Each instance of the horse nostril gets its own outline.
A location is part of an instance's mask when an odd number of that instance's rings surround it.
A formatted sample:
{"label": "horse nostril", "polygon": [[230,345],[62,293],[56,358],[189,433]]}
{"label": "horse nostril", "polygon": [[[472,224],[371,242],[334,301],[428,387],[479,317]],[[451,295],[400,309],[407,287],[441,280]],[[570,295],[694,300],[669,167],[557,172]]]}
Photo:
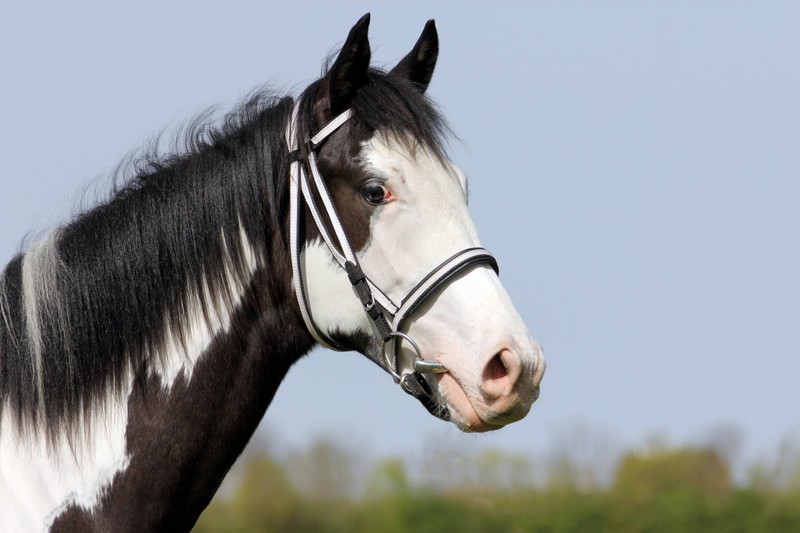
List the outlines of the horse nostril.
{"label": "horse nostril", "polygon": [[508,376],[508,371],[499,352],[489,361],[484,371],[484,381],[489,380],[498,380]]}
{"label": "horse nostril", "polygon": [[520,373],[520,364],[518,359],[514,353],[507,349],[503,349],[492,357],[484,368],[480,390],[486,400],[491,401],[499,399],[511,393],[515,383]]}

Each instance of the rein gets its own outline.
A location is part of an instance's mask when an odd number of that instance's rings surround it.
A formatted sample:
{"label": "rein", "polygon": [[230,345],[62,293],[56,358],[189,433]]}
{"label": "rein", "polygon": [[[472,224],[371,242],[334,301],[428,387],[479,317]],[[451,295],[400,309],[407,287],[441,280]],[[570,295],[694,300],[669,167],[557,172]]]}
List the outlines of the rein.
{"label": "rein", "polygon": [[[290,196],[290,249],[294,289],[306,327],[316,341],[330,349],[342,351],[350,350],[323,332],[314,321],[308,296],[300,254],[304,240],[300,233],[301,220],[303,216],[302,201],[308,206],[314,222],[334,259],[347,274],[354,291],[374,327],[374,332],[380,342],[384,360],[379,363],[405,391],[419,400],[434,415],[445,419],[449,416],[439,409],[433,393],[423,374],[448,372],[447,368],[438,361],[423,358],[420,348],[410,336],[402,332],[403,326],[410,316],[438,289],[448,284],[457,274],[474,265],[487,265],[499,272],[496,260],[488,251],[480,247],[467,248],[458,252],[434,268],[397,304],[375,285],[363,271],[348,239],[327,187],[318,169],[316,151],[320,144],[351,118],[352,110],[348,110],[335,117],[310,139],[299,139],[297,132],[299,102],[294,105],[286,132],[286,140],[289,152]],[[400,358],[402,340],[406,340],[416,355],[410,368],[403,369]],[[340,247],[336,245],[323,220],[323,213],[312,192],[312,186],[318,195]],[[300,149],[301,145],[307,148],[307,155]]]}

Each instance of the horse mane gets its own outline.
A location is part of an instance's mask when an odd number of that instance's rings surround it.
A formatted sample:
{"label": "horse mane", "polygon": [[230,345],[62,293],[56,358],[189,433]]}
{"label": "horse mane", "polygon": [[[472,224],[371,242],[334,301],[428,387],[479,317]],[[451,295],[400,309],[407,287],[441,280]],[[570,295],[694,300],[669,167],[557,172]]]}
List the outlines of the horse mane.
{"label": "horse mane", "polygon": [[230,308],[237,282],[244,279],[253,262],[261,263],[269,256],[274,231],[279,227],[286,182],[277,178],[283,173],[283,126],[291,105],[291,99],[278,100],[264,90],[254,94],[216,128],[201,120],[193,122],[185,139],[186,151],[176,155],[147,154],[134,163],[136,174],[115,187],[108,200],[55,229],[11,262],[0,280],[0,307],[3,311],[0,332],[0,393],[4,410],[10,407],[22,423],[46,419],[50,428],[63,425],[112,389],[119,393],[129,373],[157,364],[170,335],[180,340],[191,326],[188,294],[195,298],[207,321],[220,313],[220,306]]}
{"label": "horse mane", "polygon": [[[434,156],[444,162],[447,158],[447,139],[455,136],[433,101],[423,94],[411,83],[376,69],[370,69],[365,84],[361,86],[352,101],[353,117],[349,122],[353,128],[352,135],[358,139],[367,139],[377,132],[383,135],[392,137],[405,145],[412,154],[420,147],[430,150]],[[313,101],[322,80],[318,80],[310,85],[301,96],[301,115],[308,117],[314,114]],[[301,119],[298,129],[301,138],[309,138],[316,133],[308,129],[312,121]]]}
{"label": "horse mane", "polygon": [[[189,124],[180,153],[161,155],[154,151],[130,163],[131,177],[118,177],[108,199],[74,217],[12,259],[0,275],[0,420],[14,413],[18,428],[45,429],[51,439],[62,431],[75,432],[100,401],[112,394],[120,398],[132,375],[164,366],[165,346],[185,345],[198,310],[208,326],[234,310],[236,295],[243,292],[254,271],[287,259],[286,222],[288,198],[287,152],[283,133],[293,101],[260,89],[216,125],[204,115]],[[364,140],[377,131],[424,146],[444,158],[444,139],[449,130],[434,105],[409,83],[371,69],[366,84],[353,101],[355,135]],[[315,81],[304,93],[300,127],[311,124],[311,101],[320,83]],[[283,295],[279,282],[267,279],[270,301],[258,304],[278,306]]]}

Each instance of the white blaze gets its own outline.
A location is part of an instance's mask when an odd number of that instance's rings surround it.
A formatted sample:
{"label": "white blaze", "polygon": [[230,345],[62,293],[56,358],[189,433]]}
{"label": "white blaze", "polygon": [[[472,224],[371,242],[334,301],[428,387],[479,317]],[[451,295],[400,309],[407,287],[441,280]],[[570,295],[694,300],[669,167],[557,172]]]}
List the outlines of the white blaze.
{"label": "white blaze", "polygon": [[[467,210],[464,174],[450,162],[443,162],[421,146],[411,152],[406,143],[377,135],[363,146],[362,155],[368,175],[385,181],[392,200],[376,209],[371,219],[369,241],[357,254],[365,274],[397,303],[429,272],[457,252],[480,245],[477,231]],[[519,361],[518,370],[528,387],[518,387],[516,412],[525,413],[535,398],[534,386],[538,384],[544,369],[541,349],[528,331],[495,273],[488,267],[478,266],[461,273],[430,299],[412,316],[406,329],[419,345],[425,358],[439,359],[450,371],[438,381],[438,388],[448,405],[454,422],[464,429],[480,429],[485,423],[503,425],[502,417],[497,419],[480,388],[486,366],[493,357],[505,350],[513,352]],[[315,243],[306,248],[305,258],[309,299],[316,322],[326,332],[370,331],[369,322],[353,292],[344,272],[334,263],[324,245]],[[406,368],[414,356],[404,351]]]}

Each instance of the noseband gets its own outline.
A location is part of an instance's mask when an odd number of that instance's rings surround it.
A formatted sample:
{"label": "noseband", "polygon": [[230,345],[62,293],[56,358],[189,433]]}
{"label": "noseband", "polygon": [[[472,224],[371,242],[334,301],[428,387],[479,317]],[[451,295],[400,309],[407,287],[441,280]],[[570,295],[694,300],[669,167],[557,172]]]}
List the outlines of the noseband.
{"label": "noseband", "polygon": [[[335,260],[347,274],[354,291],[374,327],[376,336],[380,342],[384,360],[379,363],[405,391],[421,401],[432,414],[446,419],[449,415],[439,408],[432,391],[423,374],[448,372],[447,368],[438,361],[424,359],[417,343],[402,330],[405,323],[435,291],[451,282],[456,275],[474,265],[483,264],[499,271],[495,258],[485,249],[478,247],[467,248],[455,254],[434,268],[397,304],[375,285],[363,271],[348,239],[327,187],[318,169],[316,151],[321,143],[352,117],[352,111],[348,110],[334,118],[310,139],[298,139],[299,102],[294,105],[287,128],[286,135],[290,166],[290,249],[294,289],[306,327],[317,342],[333,350],[344,351],[350,350],[330,337],[318,327],[314,320],[308,296],[300,254],[304,240],[300,233],[301,220],[303,213],[301,202],[305,202],[322,237]],[[412,370],[401,368],[401,345],[404,339],[416,354]],[[335,242],[323,220],[323,213],[311,191],[314,187],[336,237]]]}

